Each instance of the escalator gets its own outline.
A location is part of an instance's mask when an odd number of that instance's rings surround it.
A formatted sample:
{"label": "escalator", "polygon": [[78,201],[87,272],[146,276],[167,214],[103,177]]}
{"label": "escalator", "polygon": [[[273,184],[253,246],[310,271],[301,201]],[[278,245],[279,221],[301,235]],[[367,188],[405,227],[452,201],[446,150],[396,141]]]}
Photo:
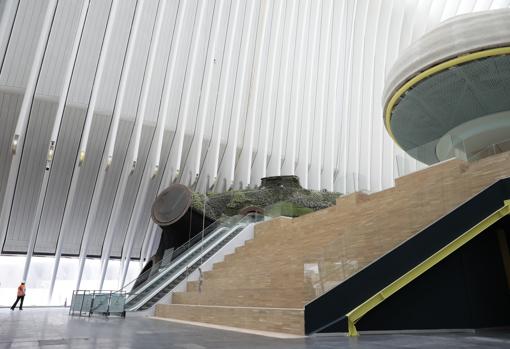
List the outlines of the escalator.
{"label": "escalator", "polygon": [[128,296],[125,304],[126,311],[139,311],[147,309],[151,307],[163,297],[171,291],[203,263],[217,252],[250,224],[264,220],[264,216],[256,214],[250,214],[244,217],[238,216],[233,217],[222,223],[218,222],[206,228],[202,233],[197,235],[155,264],[122,289],[127,292]]}
{"label": "escalator", "polygon": [[510,178],[498,181],[398,246],[331,289],[305,305],[305,333],[309,335],[316,333],[347,332],[351,335],[357,335],[358,331],[448,329],[498,327],[510,325],[510,219]]}

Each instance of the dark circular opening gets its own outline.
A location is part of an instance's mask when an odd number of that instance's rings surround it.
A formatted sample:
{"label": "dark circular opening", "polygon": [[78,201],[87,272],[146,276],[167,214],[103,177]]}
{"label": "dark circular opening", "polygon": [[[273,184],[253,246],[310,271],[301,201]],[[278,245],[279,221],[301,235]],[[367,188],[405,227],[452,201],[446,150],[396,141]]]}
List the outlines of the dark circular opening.
{"label": "dark circular opening", "polygon": [[192,202],[192,193],[186,186],[179,184],[173,184],[158,195],[152,206],[151,215],[155,223],[161,226],[167,226],[172,224],[179,220],[187,211],[190,207]]}

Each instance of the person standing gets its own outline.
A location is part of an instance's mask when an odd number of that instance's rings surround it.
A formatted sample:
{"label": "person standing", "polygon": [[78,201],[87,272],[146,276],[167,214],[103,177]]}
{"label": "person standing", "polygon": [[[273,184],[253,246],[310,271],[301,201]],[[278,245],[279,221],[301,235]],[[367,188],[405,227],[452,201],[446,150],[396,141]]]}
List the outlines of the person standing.
{"label": "person standing", "polygon": [[18,302],[19,301],[21,300],[19,309],[22,310],[25,293],[26,290],[25,283],[23,282],[18,286],[17,291],[17,298],[13,305],[12,304],[11,310],[13,310],[15,309]]}

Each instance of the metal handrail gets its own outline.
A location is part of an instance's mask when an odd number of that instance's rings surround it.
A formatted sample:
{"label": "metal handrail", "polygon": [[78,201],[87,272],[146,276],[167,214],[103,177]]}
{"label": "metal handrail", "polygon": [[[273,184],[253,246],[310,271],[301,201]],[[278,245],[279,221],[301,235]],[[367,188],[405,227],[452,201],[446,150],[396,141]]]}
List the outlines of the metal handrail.
{"label": "metal handrail", "polygon": [[[195,263],[232,233],[236,230],[240,228],[245,228],[249,223],[242,222],[236,225],[223,234],[222,238],[218,239],[217,241],[206,248],[203,249],[200,254],[195,257],[186,265],[182,267],[177,270],[174,270],[173,274],[170,278],[150,292],[141,300],[136,303],[138,304],[143,304],[152,298],[157,294],[170,283],[178,277],[189,268],[189,265],[193,265]],[[167,274],[173,269],[170,265],[168,268],[165,268],[165,272],[161,273],[158,279]],[[126,303],[134,299],[138,295],[142,292],[136,292],[135,296],[129,296]],[[129,311],[135,310],[138,308],[136,305],[127,309]],[[155,281],[155,279],[152,280]]]}
{"label": "metal handrail", "polygon": [[[109,290],[111,291],[91,290],[74,290],[69,311],[69,315],[77,315],[81,316],[85,315],[90,316],[95,313],[100,313],[106,316],[110,315],[113,313],[119,314],[120,316],[125,317],[125,309],[127,293],[123,291],[117,291]],[[106,308],[104,311],[97,311],[100,306],[104,306],[106,303],[99,303],[95,308],[94,306],[95,300],[105,296],[107,297]],[[112,312],[113,299],[121,299],[121,309],[114,308]],[[89,298],[86,304],[87,295]]]}
{"label": "metal handrail", "polygon": [[[228,238],[236,235],[250,224],[267,218],[258,214],[250,214],[243,217],[238,216],[230,217],[227,221],[211,225],[200,234],[198,234],[187,242],[179,247],[179,256],[174,254],[162,259],[151,268],[140,275],[149,275],[148,279],[134,289],[129,290],[130,286],[134,285],[140,276],[119,290],[113,291],[89,290],[74,290],[71,302],[70,314],[74,315],[76,313],[89,315],[94,313],[93,303],[95,298],[101,296],[108,295],[108,304],[106,310],[101,312],[108,316],[110,312],[110,303],[112,299],[122,299],[122,311],[121,315],[124,316],[126,311],[131,311],[136,310],[155,296],[169,284],[186,272],[191,268],[193,269],[197,262]],[[148,291],[142,299],[135,298],[143,294],[147,289]],[[161,267],[163,262],[170,262],[167,266]],[[164,282],[154,285],[162,278]],[[135,305],[129,306],[130,301],[134,301]],[[151,277],[150,273],[157,272]],[[181,267],[177,266],[185,261]],[[91,304],[84,304],[85,300]],[[81,302],[77,308],[77,301]],[[119,294],[121,297],[114,297]],[[151,290],[150,286],[155,286]],[[89,295],[91,297],[86,300]],[[102,300],[104,305],[104,297]]]}
{"label": "metal handrail", "polygon": [[[178,264],[190,254],[195,251],[201,246],[196,246],[193,248],[188,250],[187,249],[188,253],[180,255],[177,259],[172,261],[172,263],[167,266],[161,271],[160,271],[151,279],[144,282],[141,286],[136,288],[136,293],[140,293],[145,290],[149,287],[155,282],[162,278],[163,276],[167,275],[174,266]],[[218,235],[222,232],[227,228],[222,227],[217,229],[214,235],[210,235],[207,240],[204,240],[204,244],[212,239],[213,237]],[[127,300],[129,301],[133,298],[131,297]]]}
{"label": "metal handrail", "polygon": [[[192,238],[189,241],[182,245],[171,255],[163,259],[154,265],[148,270],[140,275],[122,288],[121,291],[129,291],[130,293],[134,290],[129,290],[129,286],[135,283],[141,277],[149,275],[147,279],[141,284],[136,287],[136,291],[140,292],[144,290],[155,281],[159,280],[173,266],[181,262],[186,255],[195,251],[200,246],[196,243],[191,244],[188,246],[187,244],[191,242]],[[241,220],[240,216],[235,216],[237,219],[230,219],[225,222],[221,222],[221,224],[217,224],[213,223],[214,226],[210,225],[204,231],[209,229],[208,233],[198,234],[193,238],[205,236],[207,237],[204,239],[198,239],[197,242],[202,240],[202,244],[208,242],[215,236],[228,227],[233,222],[237,222]],[[162,263],[169,264],[165,266],[163,271],[160,271]],[[150,275],[155,272],[157,273],[151,277]],[[180,248],[182,252],[176,253]],[[224,228],[220,225],[228,225]],[[187,246],[187,248],[182,248],[183,246]],[[187,251],[187,254],[183,253]]]}

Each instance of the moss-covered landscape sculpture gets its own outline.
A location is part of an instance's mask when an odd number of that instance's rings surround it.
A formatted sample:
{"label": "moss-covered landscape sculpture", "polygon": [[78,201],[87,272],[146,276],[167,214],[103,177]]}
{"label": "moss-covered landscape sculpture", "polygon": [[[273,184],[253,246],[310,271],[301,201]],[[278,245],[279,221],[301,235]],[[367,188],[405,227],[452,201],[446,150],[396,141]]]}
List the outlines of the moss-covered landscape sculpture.
{"label": "moss-covered landscape sculpture", "polygon": [[313,191],[302,188],[300,184],[298,176],[278,176],[262,178],[260,187],[255,189],[239,190],[234,190],[223,193],[207,193],[207,195],[201,193],[193,192],[192,197],[192,204],[193,208],[203,212],[205,203],[206,215],[214,219],[218,219],[224,216],[231,216],[239,214],[240,211],[246,208],[258,209],[264,211],[265,215],[296,217],[334,205],[336,200],[341,194],[324,191]]}

